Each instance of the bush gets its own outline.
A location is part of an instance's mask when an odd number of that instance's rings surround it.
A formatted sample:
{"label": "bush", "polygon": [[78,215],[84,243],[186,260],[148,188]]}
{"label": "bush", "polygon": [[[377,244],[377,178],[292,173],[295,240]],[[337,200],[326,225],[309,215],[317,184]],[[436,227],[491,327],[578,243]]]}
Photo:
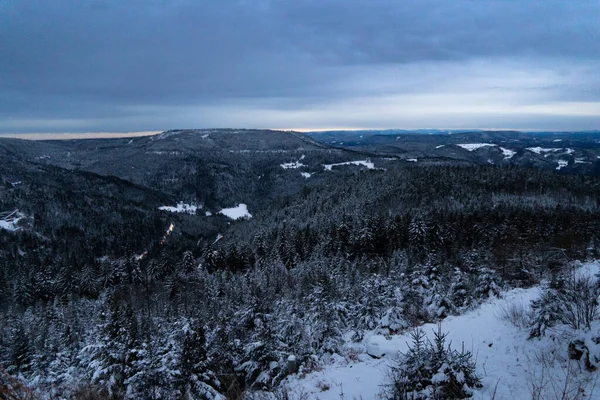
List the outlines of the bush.
{"label": "bush", "polygon": [[441,325],[438,325],[438,330],[434,332],[434,342],[427,340],[423,331],[419,329],[411,332],[412,344],[405,354],[401,354],[398,364],[392,368],[392,381],[389,395],[394,399],[465,399],[473,396],[473,388],[481,387],[480,379],[477,375],[471,353],[463,349],[459,351],[450,349],[450,344],[446,345],[447,333],[442,333]]}
{"label": "bush", "polygon": [[532,310],[522,302],[513,302],[511,303],[503,304],[499,305],[496,313],[496,317],[500,320],[509,323],[519,329],[523,329],[527,328],[531,326],[531,322],[534,316]]}
{"label": "bush", "polygon": [[587,276],[578,276],[574,274],[567,278],[563,277],[557,280],[548,288],[544,291],[540,297],[532,302],[531,306],[534,312],[534,320],[530,336],[535,337],[544,335],[546,329],[555,325],[564,324],[576,330],[582,329],[589,330],[593,321],[598,317],[598,312],[600,292],[600,286],[597,279]]}

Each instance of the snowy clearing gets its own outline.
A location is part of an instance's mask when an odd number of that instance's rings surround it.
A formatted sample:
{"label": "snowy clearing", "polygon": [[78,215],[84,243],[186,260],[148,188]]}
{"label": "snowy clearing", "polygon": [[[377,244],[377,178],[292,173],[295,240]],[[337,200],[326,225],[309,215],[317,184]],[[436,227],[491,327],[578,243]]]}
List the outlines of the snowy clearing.
{"label": "snowy clearing", "polygon": [[[557,335],[565,334],[560,330],[539,339],[528,340],[529,332],[528,328],[518,328],[498,317],[502,311],[513,305],[523,305],[527,310],[530,302],[540,295],[540,286],[527,289],[513,289],[502,293],[500,298],[490,299],[478,308],[460,316],[452,316],[442,320],[442,331],[447,332],[452,348],[460,350],[462,346],[472,353],[477,365],[477,372],[481,376],[483,387],[475,391],[474,399],[487,399],[506,400],[531,398],[531,384],[538,381],[543,373],[547,379],[564,382],[566,365],[560,362],[567,357],[567,342],[557,339]],[[353,399],[383,399],[382,390],[387,382],[389,369],[400,352],[405,352],[411,342],[409,333],[387,337],[370,332],[365,337],[352,361],[338,355],[331,356],[325,367],[302,376],[296,375],[287,378],[284,384],[289,391],[291,399],[307,398],[324,400]],[[577,272],[582,275],[592,276],[599,272],[600,262],[596,261],[583,265]],[[421,327],[431,340],[437,324],[429,323]],[[586,398],[600,398],[600,387],[595,389],[590,384]],[[538,358],[553,356],[551,364],[541,365]],[[586,372],[577,370],[577,378],[586,379]],[[365,351],[382,357],[376,359],[368,355]],[[551,388],[547,387],[548,395],[552,395]]]}
{"label": "snowy clearing", "polygon": [[24,218],[26,218],[26,215],[22,213],[18,210],[15,210],[11,212],[6,212],[0,213],[0,229],[7,230],[13,232],[23,229],[19,225],[19,221]]}
{"label": "snowy clearing", "polygon": [[307,179],[311,177],[312,174],[310,173],[305,172],[301,172],[301,176],[302,176]]}
{"label": "snowy clearing", "polygon": [[528,150],[537,154],[545,153],[550,152],[558,152],[562,151],[562,148],[550,148],[534,147],[526,148],[526,150]]}
{"label": "snowy clearing", "polygon": [[457,144],[457,146],[461,147],[469,151],[473,151],[480,148],[487,147],[492,147],[496,146],[495,144],[483,143],[471,143],[467,144]]}
{"label": "snowy clearing", "polygon": [[249,212],[246,204],[240,203],[238,206],[230,208],[225,208],[219,211],[219,214],[225,215],[225,216],[234,220],[245,219],[253,218]]}
{"label": "snowy clearing", "polygon": [[333,164],[329,164],[323,165],[325,170],[327,170],[331,171],[333,167],[337,166],[348,165],[361,165],[366,167],[369,169],[374,169],[374,163],[367,159],[367,160],[350,161],[346,162],[339,163]]}
{"label": "snowy clearing", "polygon": [[419,161],[415,158],[409,158],[411,159],[406,159],[407,162],[417,162]]}
{"label": "snowy clearing", "polygon": [[583,158],[576,158],[575,160],[575,164],[591,164],[591,162],[587,161]]}
{"label": "snowy clearing", "polygon": [[501,147],[500,148],[501,152],[502,151],[505,160],[508,159],[512,158],[517,152],[512,150]]}
{"label": "snowy clearing", "polygon": [[444,145],[439,145],[434,148],[439,149],[446,146]]}
{"label": "snowy clearing", "polygon": [[159,210],[177,213],[182,213],[194,215],[197,211],[198,209],[202,209],[202,205],[184,204],[186,203],[180,202],[175,206],[162,206],[158,208]]}
{"label": "snowy clearing", "polygon": [[306,166],[305,164],[301,163],[301,162],[305,157],[305,155],[302,155],[299,160],[298,160],[294,162],[280,164],[280,166],[284,169],[295,169]]}
{"label": "snowy clearing", "polygon": [[568,161],[562,160],[558,160],[558,167],[557,165],[556,170],[560,170],[565,167],[568,166]]}

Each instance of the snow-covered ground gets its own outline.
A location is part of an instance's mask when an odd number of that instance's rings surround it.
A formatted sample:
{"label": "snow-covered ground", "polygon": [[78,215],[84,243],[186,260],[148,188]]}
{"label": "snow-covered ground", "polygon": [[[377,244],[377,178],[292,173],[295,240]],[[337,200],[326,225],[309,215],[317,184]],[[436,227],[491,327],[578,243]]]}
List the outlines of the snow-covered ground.
{"label": "snow-covered ground", "polygon": [[495,144],[485,143],[470,143],[466,144],[457,144],[457,146],[461,147],[469,151],[473,151],[480,148],[485,147],[491,147],[496,146]]}
{"label": "snow-covered ground", "polygon": [[186,204],[182,202],[180,202],[175,206],[163,206],[159,207],[159,210],[177,213],[196,214],[196,213],[198,209],[202,209],[201,205]]}
{"label": "snow-covered ground", "polygon": [[300,162],[305,158],[305,155],[302,155],[297,161],[293,162],[286,163],[280,164],[281,167],[285,169],[295,169],[306,166],[306,165]]}
{"label": "snow-covered ground", "polygon": [[301,172],[301,176],[302,176],[307,179],[311,177],[312,174],[310,173],[305,172]]}
{"label": "snow-covered ground", "polygon": [[568,166],[568,161],[564,160],[558,160],[558,167],[557,165],[556,170],[559,170],[567,166]]}
{"label": "snow-covered ground", "polygon": [[563,149],[559,148],[550,148],[534,147],[526,148],[526,150],[528,150],[537,154],[545,153],[550,152],[559,152]]}
{"label": "snow-covered ground", "polygon": [[242,219],[248,219],[252,217],[248,210],[247,205],[241,202],[238,206],[230,208],[225,208],[219,211],[219,213],[228,217],[235,220]]}
{"label": "snow-covered ground", "polygon": [[407,162],[418,162],[418,159],[414,158],[409,158],[411,159],[406,159]]}
{"label": "snow-covered ground", "polygon": [[333,164],[327,164],[323,165],[325,170],[332,170],[332,168],[336,166],[349,165],[361,165],[366,167],[369,169],[373,169],[375,168],[374,163],[369,160],[359,160],[357,161],[351,161]]}
{"label": "snow-covered ground", "polygon": [[[539,384],[544,378],[546,383],[545,392],[537,399],[554,398],[554,390],[562,390],[553,387],[551,381],[559,385],[565,382],[568,340],[560,340],[561,332],[554,332],[540,339],[528,340],[529,332],[528,328],[519,328],[500,318],[502,309],[514,304],[528,306],[531,300],[536,299],[540,293],[539,286],[527,289],[515,289],[501,293],[501,298],[491,299],[476,309],[460,316],[451,316],[442,321],[442,331],[447,332],[453,348],[460,350],[462,346],[472,352],[483,386],[475,392],[474,399],[531,399],[532,384]],[[408,333],[386,337],[371,332],[359,346],[351,362],[345,357],[334,355],[323,369],[288,377],[284,383],[292,399],[365,399],[384,399],[381,393],[389,375],[389,370],[400,352],[406,352],[411,341]],[[571,385],[575,385],[576,381],[587,377],[592,379],[583,398],[590,399],[600,399],[600,379],[594,384],[593,375],[574,367]],[[600,262],[585,263],[578,273],[593,275],[598,273]],[[431,340],[437,324],[427,324],[421,327]],[[372,358],[367,353],[382,354],[382,358]],[[539,361],[543,358],[545,363]]]}
{"label": "snow-covered ground", "polygon": [[516,153],[516,151],[515,151],[501,147],[500,148],[504,156],[504,159],[509,159],[513,157]]}
{"label": "snow-covered ground", "polygon": [[20,220],[27,217],[26,215],[17,210],[10,212],[6,212],[0,213],[0,229],[11,231],[17,231],[21,229],[19,225]]}

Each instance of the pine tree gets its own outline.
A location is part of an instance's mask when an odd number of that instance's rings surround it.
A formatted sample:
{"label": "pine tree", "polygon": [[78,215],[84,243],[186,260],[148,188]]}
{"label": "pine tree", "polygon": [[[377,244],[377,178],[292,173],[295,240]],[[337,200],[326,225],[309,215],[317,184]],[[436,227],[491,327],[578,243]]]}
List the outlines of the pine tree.
{"label": "pine tree", "polygon": [[193,399],[212,400],[220,397],[215,387],[218,387],[219,383],[214,373],[209,369],[210,361],[207,356],[206,343],[204,328],[201,323],[196,323],[193,330],[185,332],[182,345],[179,365],[180,375],[178,385],[180,389],[182,399]]}
{"label": "pine tree", "polygon": [[22,325],[14,331],[13,336],[12,351],[11,349],[9,372],[14,373],[21,373],[30,371],[32,364],[32,351],[29,337]]}
{"label": "pine tree", "polygon": [[472,354],[464,349],[460,352],[452,349],[446,343],[447,333],[442,333],[441,324],[438,324],[438,330],[433,332],[433,341],[429,341],[422,330],[418,329],[411,333],[412,343],[407,352],[401,355],[398,364],[392,367],[392,381],[389,394],[395,399],[433,399],[437,400],[450,399],[465,399],[473,396],[473,388],[481,387],[480,378],[476,375],[475,364],[472,359]]}

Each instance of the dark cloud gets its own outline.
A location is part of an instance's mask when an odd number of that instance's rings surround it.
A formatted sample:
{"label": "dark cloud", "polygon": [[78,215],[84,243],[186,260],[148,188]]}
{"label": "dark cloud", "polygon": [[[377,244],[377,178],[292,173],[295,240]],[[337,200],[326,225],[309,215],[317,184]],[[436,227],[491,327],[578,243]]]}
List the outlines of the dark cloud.
{"label": "dark cloud", "polygon": [[[212,1],[106,0],[25,0],[0,2],[0,131],[57,130],[129,130],[164,129],[176,126],[225,126],[308,127],[316,124],[344,126],[351,125],[340,120],[340,105],[351,99],[438,92],[451,93],[513,93],[509,103],[542,104],[549,101],[599,102],[600,82],[596,66],[600,64],[600,3],[591,1],[502,1],[276,0]],[[421,126],[454,123],[461,115],[446,116],[442,103],[433,106],[429,119],[425,112]],[[557,124],[553,119],[534,113],[514,119],[530,118],[527,123],[544,127]],[[358,125],[375,128],[378,116],[375,110]],[[392,126],[407,125],[409,120],[380,118]],[[350,115],[360,111],[356,104],[344,110]],[[592,110],[591,125],[599,118]],[[282,125],[287,112],[291,123]],[[305,122],[296,120],[298,115],[305,115]],[[229,115],[220,120],[213,115]],[[321,116],[314,120],[310,111]]]}

